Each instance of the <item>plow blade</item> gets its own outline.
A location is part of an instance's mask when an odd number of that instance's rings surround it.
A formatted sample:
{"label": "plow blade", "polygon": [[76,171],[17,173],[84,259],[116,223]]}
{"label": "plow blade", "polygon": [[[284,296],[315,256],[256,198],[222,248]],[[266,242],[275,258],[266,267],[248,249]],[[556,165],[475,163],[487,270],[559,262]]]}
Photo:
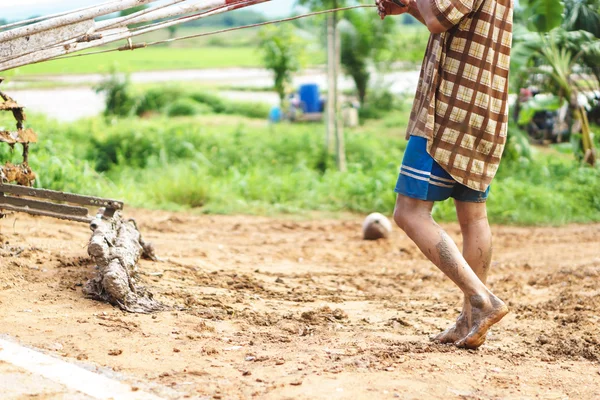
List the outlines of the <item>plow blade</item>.
{"label": "plow blade", "polygon": [[[117,210],[123,210],[123,203],[119,201],[97,197],[74,194],[44,189],[36,189],[23,186],[7,184],[0,184],[0,211],[3,210],[28,213],[34,215],[41,215],[56,218],[81,222],[89,223],[99,214],[107,218],[111,218]],[[95,212],[90,209],[97,208]],[[71,203],[77,205],[66,204],[64,203]]]}

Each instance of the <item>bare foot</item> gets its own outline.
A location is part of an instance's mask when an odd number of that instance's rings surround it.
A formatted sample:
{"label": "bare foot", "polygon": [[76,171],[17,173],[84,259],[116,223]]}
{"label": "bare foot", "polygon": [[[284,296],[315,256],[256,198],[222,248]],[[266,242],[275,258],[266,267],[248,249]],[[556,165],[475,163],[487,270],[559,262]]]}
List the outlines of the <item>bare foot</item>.
{"label": "bare foot", "polygon": [[508,309],[504,302],[490,292],[489,297],[478,295],[471,296],[470,300],[471,308],[471,328],[467,336],[455,343],[458,347],[462,347],[471,349],[475,349],[482,345],[485,341],[487,332],[490,327],[498,322],[508,313]]}
{"label": "bare foot", "polygon": [[438,342],[443,344],[454,343],[463,338],[469,333],[469,329],[468,318],[463,310],[459,316],[455,324],[432,338],[431,340]]}

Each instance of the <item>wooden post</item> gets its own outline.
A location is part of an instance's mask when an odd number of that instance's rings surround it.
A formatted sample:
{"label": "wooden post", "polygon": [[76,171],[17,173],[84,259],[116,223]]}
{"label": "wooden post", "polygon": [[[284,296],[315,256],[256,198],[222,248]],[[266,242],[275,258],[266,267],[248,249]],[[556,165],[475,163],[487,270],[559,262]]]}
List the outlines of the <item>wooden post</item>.
{"label": "wooden post", "polygon": [[327,91],[326,128],[325,147],[328,154],[333,152],[333,138],[335,135],[335,90],[334,92],[336,78],[335,73],[335,27],[334,14],[329,14],[327,20]]}
{"label": "wooden post", "polygon": [[[341,98],[341,94],[339,90],[339,79],[341,68],[341,36],[337,27],[337,13],[333,13],[334,17],[335,55],[335,76],[334,83],[335,113],[336,117],[335,122],[336,152],[336,161],[338,169],[344,173],[346,170],[346,164],[345,147],[343,127],[343,120],[341,110],[342,103]],[[337,0],[334,4],[334,8],[337,8]]]}
{"label": "wooden post", "polygon": [[582,138],[584,153],[584,162],[585,162],[593,166],[595,165],[596,158],[595,149],[594,143],[591,135],[589,123],[587,116],[587,112],[583,106],[579,106],[579,111],[581,119],[582,125]]}

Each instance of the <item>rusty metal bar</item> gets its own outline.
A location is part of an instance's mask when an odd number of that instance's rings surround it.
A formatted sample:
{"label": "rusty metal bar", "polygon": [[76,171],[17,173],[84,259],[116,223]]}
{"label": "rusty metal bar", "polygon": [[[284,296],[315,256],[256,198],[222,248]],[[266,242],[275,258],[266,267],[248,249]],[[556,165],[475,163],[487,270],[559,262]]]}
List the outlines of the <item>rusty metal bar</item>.
{"label": "rusty metal bar", "polygon": [[30,199],[26,199],[17,197],[7,196],[3,194],[0,194],[0,208],[3,208],[7,206],[14,206],[23,209],[27,209],[48,212],[55,214],[57,214],[75,217],[88,217],[88,209],[84,207],[74,206],[47,202]]}
{"label": "rusty metal bar", "polygon": [[0,184],[0,193],[7,193],[22,196],[27,196],[39,198],[43,198],[56,201],[61,201],[90,206],[105,207],[106,209],[123,210],[123,202],[115,200],[91,196],[87,196],[56,191],[45,189],[38,189],[16,185],[6,184]]}
{"label": "rusty metal bar", "polygon": [[11,144],[20,143],[37,143],[37,136],[33,130],[28,128],[24,130],[12,131],[14,132],[8,131],[0,131],[0,142]]}
{"label": "rusty metal bar", "polygon": [[36,209],[32,209],[28,207],[24,207],[14,206],[6,204],[7,205],[2,204],[0,198],[0,209],[10,211],[27,213],[33,215],[46,216],[59,219],[68,220],[79,222],[90,223],[94,218],[90,216],[76,216],[64,214],[56,213],[48,211]]}

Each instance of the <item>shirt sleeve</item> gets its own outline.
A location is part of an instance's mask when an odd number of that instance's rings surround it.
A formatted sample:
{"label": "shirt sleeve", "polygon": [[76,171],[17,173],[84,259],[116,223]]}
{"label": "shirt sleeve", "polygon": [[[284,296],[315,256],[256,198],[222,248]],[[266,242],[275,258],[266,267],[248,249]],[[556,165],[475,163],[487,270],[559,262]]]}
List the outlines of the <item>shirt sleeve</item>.
{"label": "shirt sleeve", "polygon": [[464,16],[473,11],[475,4],[475,0],[430,0],[431,2],[433,12],[440,24],[446,29],[450,29],[461,21]]}

